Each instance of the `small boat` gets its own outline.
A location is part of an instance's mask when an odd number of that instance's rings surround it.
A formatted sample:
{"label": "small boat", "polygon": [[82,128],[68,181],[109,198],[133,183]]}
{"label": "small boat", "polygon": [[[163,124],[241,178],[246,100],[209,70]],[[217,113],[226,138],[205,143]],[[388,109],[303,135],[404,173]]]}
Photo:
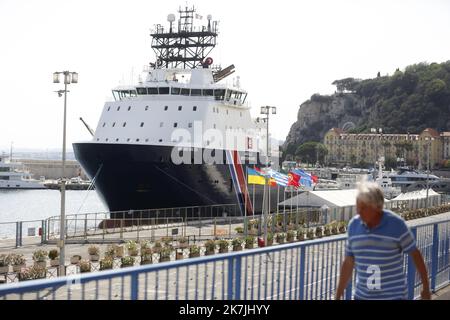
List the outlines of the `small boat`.
{"label": "small boat", "polygon": [[5,156],[1,154],[0,159],[0,189],[43,189],[45,188],[43,180],[39,180],[33,179],[31,174],[26,170],[20,168],[24,166],[19,162],[12,162],[9,160],[7,161]]}

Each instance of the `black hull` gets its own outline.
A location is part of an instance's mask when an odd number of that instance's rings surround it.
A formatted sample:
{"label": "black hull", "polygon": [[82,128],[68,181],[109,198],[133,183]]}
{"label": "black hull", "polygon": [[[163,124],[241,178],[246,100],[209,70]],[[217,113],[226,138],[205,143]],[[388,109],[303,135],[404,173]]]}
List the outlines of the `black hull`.
{"label": "black hull", "polygon": [[[95,188],[111,212],[116,211],[143,210],[149,209],[234,204],[237,208],[235,215],[245,215],[246,202],[248,208],[253,200],[255,204],[254,212],[257,214],[262,212],[263,190],[263,185],[248,186],[249,195],[245,202],[243,192],[237,192],[236,181],[233,182],[233,174],[229,164],[183,164],[177,165],[171,162],[172,147],[164,146],[131,145],[84,143],[73,143],[75,156],[89,177],[93,180],[98,171],[95,183]],[[271,187],[271,210],[276,208],[277,188]],[[246,164],[242,159],[242,172],[246,173],[246,167],[254,165]],[[282,187],[279,191],[281,198],[282,192]]]}

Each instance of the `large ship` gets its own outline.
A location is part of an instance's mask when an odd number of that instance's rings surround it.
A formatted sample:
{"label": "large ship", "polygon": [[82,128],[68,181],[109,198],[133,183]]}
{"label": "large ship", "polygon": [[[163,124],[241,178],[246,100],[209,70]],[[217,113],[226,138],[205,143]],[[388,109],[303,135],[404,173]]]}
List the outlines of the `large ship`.
{"label": "large ship", "polygon": [[[234,65],[223,68],[214,64],[209,54],[215,46],[218,33],[218,23],[208,14],[205,25],[195,26],[199,21],[195,8],[179,8],[179,19],[173,14],[168,15],[168,28],[158,24],[151,34],[153,50],[156,56],[155,62],[149,64],[145,80],[130,86],[119,86],[112,90],[114,100],[105,103],[92,140],[73,144],[75,156],[87,174],[95,183],[95,188],[111,212],[128,210],[233,204],[240,209],[235,214],[241,215],[256,214],[262,211],[264,185],[248,186],[246,182],[246,167],[267,167],[266,121],[251,118],[246,90],[241,89],[238,76],[231,85],[223,80],[236,71]],[[270,160],[274,168],[278,162],[278,148],[268,148],[272,150]],[[271,208],[276,208],[277,188],[271,188]]]}

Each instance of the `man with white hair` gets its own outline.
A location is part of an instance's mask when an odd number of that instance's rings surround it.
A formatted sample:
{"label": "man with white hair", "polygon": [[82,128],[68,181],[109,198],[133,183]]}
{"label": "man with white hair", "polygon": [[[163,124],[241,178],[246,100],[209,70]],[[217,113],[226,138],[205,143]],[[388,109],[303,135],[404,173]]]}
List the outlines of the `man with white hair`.
{"label": "man with white hair", "polygon": [[352,218],[348,226],[348,238],[344,260],[341,269],[340,278],[335,299],[340,300],[356,266],[357,277],[356,281],[355,300],[402,300],[407,299],[407,290],[406,279],[403,269],[403,257],[405,253],[410,254],[422,280],[422,287],[421,298],[428,301],[431,297],[426,267],[422,256],[416,245],[413,235],[403,219],[391,211],[383,210],[384,198],[382,190],[375,182],[364,182],[359,187],[356,201],[357,215]]}

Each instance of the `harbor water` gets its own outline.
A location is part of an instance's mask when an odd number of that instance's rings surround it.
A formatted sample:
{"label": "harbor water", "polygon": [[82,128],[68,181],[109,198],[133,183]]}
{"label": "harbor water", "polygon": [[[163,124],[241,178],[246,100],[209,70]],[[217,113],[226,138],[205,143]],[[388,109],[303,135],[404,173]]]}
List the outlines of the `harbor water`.
{"label": "harbor water", "polygon": [[[44,189],[45,190],[4,190],[0,191],[0,238],[15,237],[15,229],[13,224],[5,224],[7,223],[19,221],[41,220],[53,216],[59,216],[61,209],[61,198],[60,191]],[[75,214],[101,212],[106,212],[107,208],[94,190],[66,190],[66,214]]]}

